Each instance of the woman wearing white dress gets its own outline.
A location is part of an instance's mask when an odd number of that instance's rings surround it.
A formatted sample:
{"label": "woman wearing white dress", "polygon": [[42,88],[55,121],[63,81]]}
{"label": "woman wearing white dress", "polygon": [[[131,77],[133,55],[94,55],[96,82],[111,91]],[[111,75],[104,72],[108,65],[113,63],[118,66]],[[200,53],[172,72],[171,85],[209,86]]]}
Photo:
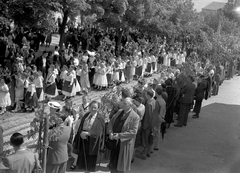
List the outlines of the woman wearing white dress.
{"label": "woman wearing white dress", "polygon": [[74,73],[73,75],[72,70],[70,67],[69,70],[67,74],[63,83],[62,93],[64,96],[63,100],[65,100],[69,97],[75,96],[73,95],[75,94],[73,90],[74,88],[73,89],[74,85]]}
{"label": "woman wearing white dress", "polygon": [[7,86],[3,77],[1,78],[0,79],[0,104],[1,110],[0,115],[4,114],[6,111],[6,107],[11,105],[11,100],[8,86]]}
{"label": "woman wearing white dress", "polygon": [[70,70],[71,69],[73,74],[74,80],[73,93],[74,91],[73,95],[75,96],[76,94],[81,92],[81,88],[76,76],[76,71],[74,70],[74,66],[70,66]]}
{"label": "woman wearing white dress", "polygon": [[107,87],[108,85],[107,77],[106,74],[107,70],[105,65],[102,63],[101,62],[100,67],[98,71],[98,76],[95,82],[95,86],[96,85],[98,90],[100,90],[104,87]]}
{"label": "woman wearing white dress", "polygon": [[168,56],[164,50],[163,55],[163,65],[166,66],[167,66],[168,62],[167,64],[168,58]]}
{"label": "woman wearing white dress", "polygon": [[146,55],[144,55],[142,66],[142,76],[145,74],[148,62]]}
{"label": "woman wearing white dress", "polygon": [[41,74],[39,73],[41,72],[35,72],[34,75],[34,82],[36,90],[36,94],[37,94],[38,101],[43,101],[44,99],[43,84],[44,80]]}
{"label": "woman wearing white dress", "polygon": [[21,106],[20,101],[24,99],[24,81],[23,77],[21,73],[19,73],[15,76],[16,80],[15,93],[15,100],[16,106],[14,110],[13,111],[13,112],[17,112],[17,111],[21,110]]}
{"label": "woman wearing white dress", "polygon": [[113,82],[118,82],[119,80],[119,63],[115,61],[114,63],[113,61]]}
{"label": "woman wearing white dress", "polygon": [[119,76],[121,82],[125,82],[125,78],[124,71],[126,64],[124,61],[122,61],[121,57],[119,60],[119,67],[120,71]]}
{"label": "woman wearing white dress", "polygon": [[96,83],[96,79],[97,80],[99,76],[99,72],[101,68],[100,65],[99,63],[95,68],[95,73],[93,79],[93,83],[95,86],[96,89],[98,87]]}

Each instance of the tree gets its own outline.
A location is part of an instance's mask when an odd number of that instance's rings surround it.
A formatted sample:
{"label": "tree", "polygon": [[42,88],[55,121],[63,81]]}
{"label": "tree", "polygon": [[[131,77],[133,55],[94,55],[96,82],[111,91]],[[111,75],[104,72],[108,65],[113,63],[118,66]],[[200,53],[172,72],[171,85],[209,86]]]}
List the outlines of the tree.
{"label": "tree", "polygon": [[62,49],[64,41],[66,25],[69,17],[76,16],[80,14],[80,11],[84,11],[91,7],[89,5],[86,1],[87,0],[55,0],[54,3],[58,4],[58,11],[62,13],[63,15],[62,22],[59,29],[60,38],[60,42],[59,43],[60,49]]}

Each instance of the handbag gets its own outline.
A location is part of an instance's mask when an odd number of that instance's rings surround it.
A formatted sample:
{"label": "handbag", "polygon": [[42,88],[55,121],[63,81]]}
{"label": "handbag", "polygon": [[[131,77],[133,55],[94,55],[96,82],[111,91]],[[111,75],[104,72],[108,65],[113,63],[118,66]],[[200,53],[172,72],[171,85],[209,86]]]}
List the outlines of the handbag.
{"label": "handbag", "polygon": [[38,159],[36,154],[34,154],[35,165],[33,170],[32,173],[43,173],[43,171],[41,167]]}
{"label": "handbag", "polygon": [[118,149],[117,148],[118,141],[116,140],[111,140],[108,136],[105,142],[105,145],[107,149],[112,150]]}

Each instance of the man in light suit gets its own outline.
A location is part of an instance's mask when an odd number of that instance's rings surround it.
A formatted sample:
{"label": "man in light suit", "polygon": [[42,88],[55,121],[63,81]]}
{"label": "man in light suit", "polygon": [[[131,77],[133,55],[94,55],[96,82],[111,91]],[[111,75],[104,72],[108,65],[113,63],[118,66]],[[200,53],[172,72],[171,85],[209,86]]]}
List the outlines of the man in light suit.
{"label": "man in light suit", "polygon": [[[47,162],[46,173],[65,173],[66,171],[68,158],[68,143],[71,133],[71,127],[65,125],[64,123],[67,117],[67,115],[59,114],[57,114],[62,120],[63,121],[61,125],[63,128],[63,130],[57,141],[51,142],[50,147],[48,151]],[[58,103],[52,102],[51,102],[47,105],[49,105],[51,110],[55,109],[59,110],[59,105],[56,104]]]}
{"label": "man in light suit", "polygon": [[136,157],[144,160],[148,157],[150,157],[150,151],[153,144],[153,138],[152,134],[154,125],[153,123],[154,121],[154,117],[156,117],[158,112],[157,113],[157,109],[158,111],[156,101],[153,97],[154,97],[154,92],[152,89],[148,89],[145,93],[145,97],[147,101],[145,105],[145,114],[142,120],[142,130],[141,134],[142,140],[142,145],[144,148],[142,154],[138,155],[136,155]]}
{"label": "man in light suit", "polygon": [[32,173],[35,168],[35,166],[39,165],[39,163],[36,155],[32,152],[27,150],[22,146],[24,142],[24,138],[22,134],[18,133],[15,133],[11,136],[10,141],[10,142],[13,147],[15,152],[14,154],[7,157],[8,158],[3,159],[3,165],[9,168],[6,172],[7,173]]}
{"label": "man in light suit", "polygon": [[120,109],[113,117],[109,123],[108,128],[108,132],[110,140],[116,140],[117,144],[116,148],[111,150],[110,161],[109,166],[111,173],[123,173],[127,171],[130,171],[131,166],[131,162],[134,150],[135,139],[138,129],[140,117],[137,114],[132,108],[133,103],[131,98],[127,97],[127,98],[123,99],[123,110]]}

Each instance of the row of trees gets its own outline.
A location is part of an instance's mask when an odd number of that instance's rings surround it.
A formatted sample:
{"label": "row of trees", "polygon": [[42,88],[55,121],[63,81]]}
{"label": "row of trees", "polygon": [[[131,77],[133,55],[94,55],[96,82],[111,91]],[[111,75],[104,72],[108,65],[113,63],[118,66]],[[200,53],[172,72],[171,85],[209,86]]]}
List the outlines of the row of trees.
{"label": "row of trees", "polygon": [[135,30],[148,35],[157,35],[161,37],[167,37],[168,44],[173,45],[177,42],[181,42],[184,47],[197,51],[201,57],[208,57],[219,58],[220,53],[223,57],[229,57],[230,49],[232,54],[238,50],[238,42],[240,37],[238,28],[240,22],[239,18],[234,10],[235,4],[230,0],[223,9],[216,13],[205,16],[198,13],[193,9],[194,5],[191,0],[105,0],[0,0],[0,20],[6,19],[13,20],[19,26],[35,28],[44,30],[53,28],[54,22],[54,12],[60,12],[63,16],[61,25],[59,31],[61,36],[60,41],[60,45],[62,45],[64,36],[64,32],[69,18],[73,20],[76,15],[81,15],[81,20],[83,25],[98,24],[102,27],[107,28],[115,28],[118,34],[118,45],[121,45],[121,38],[124,33],[130,30]]}

